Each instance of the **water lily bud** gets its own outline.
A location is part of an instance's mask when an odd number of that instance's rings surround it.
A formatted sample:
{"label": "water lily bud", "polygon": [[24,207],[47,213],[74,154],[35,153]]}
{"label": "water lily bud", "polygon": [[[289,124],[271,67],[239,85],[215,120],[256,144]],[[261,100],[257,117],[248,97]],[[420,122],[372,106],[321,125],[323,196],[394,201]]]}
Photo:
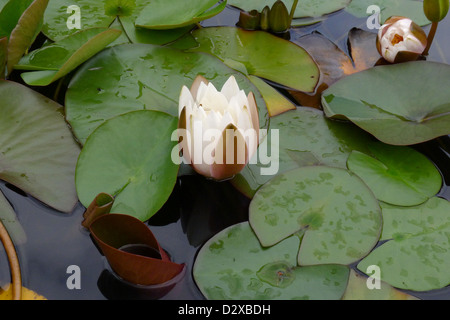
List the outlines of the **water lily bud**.
{"label": "water lily bud", "polygon": [[388,19],[378,32],[377,43],[377,49],[384,59],[392,63],[397,63],[417,60],[418,58],[424,51],[427,46],[427,37],[423,29],[410,19],[396,16]]}
{"label": "water lily bud", "polygon": [[274,33],[279,33],[287,31],[290,27],[290,23],[291,21],[289,12],[285,5],[281,0],[277,0],[273,5],[270,11],[269,16],[269,22],[270,28]]}
{"label": "water lily bud", "polygon": [[259,134],[259,118],[255,98],[252,92],[247,95],[239,87],[233,75],[228,79],[219,92],[212,83],[199,75],[195,80],[190,90],[184,85],[182,89],[179,102],[179,116],[178,135],[183,157],[193,168],[197,173],[216,180],[228,179],[239,173],[246,165],[257,149]]}
{"label": "water lily bud", "polygon": [[445,18],[449,10],[449,6],[450,6],[449,0],[424,0],[423,4],[424,12],[427,18],[432,22],[439,22]]}
{"label": "water lily bud", "polygon": [[265,31],[269,30],[270,28],[269,20],[270,8],[269,6],[265,6],[261,12],[260,24],[260,28]]}
{"label": "water lily bud", "polygon": [[259,29],[260,23],[260,13],[256,10],[249,11],[251,12],[241,11],[240,13],[238,25],[239,26],[245,29],[250,30],[254,30]]}

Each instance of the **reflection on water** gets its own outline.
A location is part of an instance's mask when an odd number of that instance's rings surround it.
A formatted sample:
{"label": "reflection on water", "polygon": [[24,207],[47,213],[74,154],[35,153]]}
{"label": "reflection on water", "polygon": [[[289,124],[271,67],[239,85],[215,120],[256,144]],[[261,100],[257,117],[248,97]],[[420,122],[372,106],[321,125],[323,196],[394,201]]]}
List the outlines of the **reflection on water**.
{"label": "reflection on water", "polygon": [[[149,221],[149,226],[161,245],[176,263],[186,263],[186,270],[168,292],[153,292],[148,288],[138,288],[123,282],[112,273],[89,234],[81,225],[84,208],[80,205],[70,214],[66,215],[55,212],[35,200],[1,182],[0,187],[12,204],[27,235],[27,243],[18,247],[23,276],[23,285],[50,299],[58,300],[93,299],[189,299],[203,299],[192,278],[192,266],[197,252],[201,245],[213,235],[230,225],[246,220],[249,201],[227,183],[220,184],[195,176],[186,176],[179,181],[172,196],[162,210]],[[347,32],[353,27],[359,27],[367,30],[364,19],[356,19],[344,11],[330,15],[329,19],[319,24],[298,29],[296,36],[317,30],[340,46],[347,53]],[[430,157],[443,173],[446,185],[439,195],[450,200],[450,138],[443,138],[417,147]],[[450,43],[447,39],[448,33],[442,30],[450,30],[450,14],[441,24],[428,60],[448,63],[450,59]],[[203,26],[216,25],[234,25],[238,20],[238,10],[228,9],[210,21],[205,22]],[[81,273],[81,290],[68,290],[66,283],[69,276],[66,269],[72,265],[80,266]],[[4,251],[0,249],[0,287],[9,281],[9,269]],[[428,299],[450,299],[450,290],[444,289],[415,295]]]}

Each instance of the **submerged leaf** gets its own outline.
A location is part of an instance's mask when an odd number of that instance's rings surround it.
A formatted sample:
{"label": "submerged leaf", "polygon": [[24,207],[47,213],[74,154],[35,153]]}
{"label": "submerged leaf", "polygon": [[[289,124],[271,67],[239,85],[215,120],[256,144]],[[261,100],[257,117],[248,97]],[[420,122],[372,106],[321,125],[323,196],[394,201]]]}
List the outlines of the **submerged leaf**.
{"label": "submerged leaf", "polygon": [[15,212],[8,201],[4,196],[2,192],[0,192],[0,221],[8,232],[9,236],[12,240],[15,245],[19,245],[25,243],[27,239],[27,236],[22,226],[19,221]]}

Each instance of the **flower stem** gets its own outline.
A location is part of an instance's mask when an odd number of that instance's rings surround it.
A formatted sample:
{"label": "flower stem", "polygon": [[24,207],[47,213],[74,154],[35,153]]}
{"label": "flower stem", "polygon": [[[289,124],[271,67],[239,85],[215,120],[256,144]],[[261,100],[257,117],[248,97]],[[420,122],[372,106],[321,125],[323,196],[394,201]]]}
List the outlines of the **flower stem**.
{"label": "flower stem", "polygon": [[427,46],[424,52],[423,53],[424,56],[428,55],[428,53],[434,39],[437,29],[438,26],[438,22],[432,22],[432,25],[430,31],[428,35]]}
{"label": "flower stem", "polygon": [[0,239],[5,249],[9,262],[11,270],[12,288],[12,300],[21,300],[22,292],[22,281],[19,262],[15,248],[10,236],[0,219]]}
{"label": "flower stem", "polygon": [[295,12],[299,0],[294,0],[294,2],[291,9],[290,16],[290,24],[291,26],[292,22]]}

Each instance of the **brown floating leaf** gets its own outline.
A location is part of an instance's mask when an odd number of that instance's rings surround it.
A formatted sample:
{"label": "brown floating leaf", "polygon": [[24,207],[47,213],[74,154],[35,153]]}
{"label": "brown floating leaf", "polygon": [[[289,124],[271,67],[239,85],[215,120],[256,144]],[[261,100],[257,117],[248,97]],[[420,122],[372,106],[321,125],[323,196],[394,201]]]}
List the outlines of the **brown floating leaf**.
{"label": "brown floating leaf", "polygon": [[97,218],[105,214],[108,214],[110,211],[114,202],[114,197],[106,193],[100,193],[92,202],[88,207],[83,215],[84,219],[82,223],[83,227],[88,228],[93,221]]}
{"label": "brown floating leaf", "polygon": [[162,284],[172,279],[184,270],[184,265],[171,262],[167,254],[160,246],[150,229],[140,220],[131,216],[122,214],[107,214],[101,216],[91,223],[89,227],[91,234],[105,256],[114,272],[123,279],[131,283],[146,286]]}
{"label": "brown floating leaf", "polygon": [[298,91],[290,91],[291,95],[302,105],[321,109],[320,102],[321,93],[338,80],[348,75],[368,69],[376,65],[381,58],[376,47],[376,42],[377,34],[356,28],[352,28],[349,32],[348,37],[348,45],[350,49],[350,57],[336,45],[323,35],[317,32],[301,37],[293,42],[303,47],[311,55],[318,65],[321,72],[321,79],[314,93],[306,93]]}

